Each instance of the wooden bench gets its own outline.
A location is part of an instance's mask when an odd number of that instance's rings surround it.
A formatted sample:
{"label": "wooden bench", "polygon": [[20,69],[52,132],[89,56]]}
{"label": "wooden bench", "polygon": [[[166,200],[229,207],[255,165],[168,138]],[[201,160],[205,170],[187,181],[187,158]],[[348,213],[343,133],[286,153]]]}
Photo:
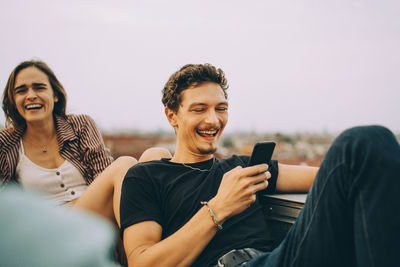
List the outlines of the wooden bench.
{"label": "wooden bench", "polygon": [[274,244],[275,248],[283,239],[291,226],[294,223],[298,216],[302,207],[303,207],[306,200],[307,194],[274,194],[272,195],[262,195],[260,200],[265,209],[265,218],[271,230],[271,234],[274,239]]}

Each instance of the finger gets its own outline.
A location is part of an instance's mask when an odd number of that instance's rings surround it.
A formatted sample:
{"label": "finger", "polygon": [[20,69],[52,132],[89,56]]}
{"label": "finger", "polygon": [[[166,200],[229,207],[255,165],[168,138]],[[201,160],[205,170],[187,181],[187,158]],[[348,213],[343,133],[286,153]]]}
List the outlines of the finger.
{"label": "finger", "polygon": [[236,166],[236,167],[225,173],[226,174],[231,174],[236,172],[240,172],[243,168],[242,166]]}
{"label": "finger", "polygon": [[265,171],[267,172],[260,173],[254,176],[250,176],[253,178],[260,179],[258,178],[262,179],[267,180],[265,179],[270,179],[271,177],[271,173],[269,171]]}
{"label": "finger", "polygon": [[264,181],[270,178],[271,176],[271,175],[268,171],[247,178],[247,183],[248,181],[249,185],[254,184],[256,184]]}
{"label": "finger", "polygon": [[250,199],[253,204],[256,200],[256,194],[252,194]]}
{"label": "finger", "polygon": [[259,191],[263,190],[267,188],[269,183],[268,182],[267,180],[264,181],[254,185],[253,188],[253,189],[255,193]]}
{"label": "finger", "polygon": [[241,170],[241,174],[244,176],[253,176],[267,171],[269,166],[266,164],[260,164],[256,165],[244,168]]}
{"label": "finger", "polygon": [[231,179],[235,177],[239,177],[241,174],[241,170],[244,168],[241,166],[236,166],[236,167],[226,172],[223,176],[224,179]]}

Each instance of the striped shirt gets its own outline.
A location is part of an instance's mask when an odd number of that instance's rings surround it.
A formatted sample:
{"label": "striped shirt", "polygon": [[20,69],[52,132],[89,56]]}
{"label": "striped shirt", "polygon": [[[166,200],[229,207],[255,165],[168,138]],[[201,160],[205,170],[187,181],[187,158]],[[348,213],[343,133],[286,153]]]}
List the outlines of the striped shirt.
{"label": "striped shirt", "polygon": [[[56,133],[58,141],[60,155],[71,162],[82,174],[87,184],[90,184],[96,176],[100,174],[113,160],[113,159],[108,149],[106,149],[102,136],[93,119],[87,115],[68,115],[64,118],[56,115],[55,118]],[[18,161],[20,141],[24,133],[25,129],[18,129],[14,131],[6,129],[0,131],[0,182],[6,183],[13,182],[18,182],[15,172]]]}

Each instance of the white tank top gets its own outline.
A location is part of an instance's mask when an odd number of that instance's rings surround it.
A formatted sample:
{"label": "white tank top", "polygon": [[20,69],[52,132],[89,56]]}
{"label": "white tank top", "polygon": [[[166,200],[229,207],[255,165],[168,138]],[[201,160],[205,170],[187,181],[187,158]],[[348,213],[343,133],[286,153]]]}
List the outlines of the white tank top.
{"label": "white tank top", "polygon": [[26,189],[40,192],[45,194],[47,198],[59,204],[63,204],[78,198],[86,189],[88,187],[82,175],[76,167],[67,160],[65,160],[58,168],[52,169],[44,168],[34,163],[25,155],[22,140],[21,141],[21,145],[19,151],[19,161],[16,170],[17,178],[20,184]]}

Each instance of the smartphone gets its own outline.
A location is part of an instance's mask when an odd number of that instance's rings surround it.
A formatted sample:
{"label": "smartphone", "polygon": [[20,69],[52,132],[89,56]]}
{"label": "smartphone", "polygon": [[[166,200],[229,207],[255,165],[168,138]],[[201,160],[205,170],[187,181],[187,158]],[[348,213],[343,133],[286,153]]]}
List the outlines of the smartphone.
{"label": "smartphone", "polygon": [[276,143],[272,141],[269,141],[265,142],[260,142],[256,143],[253,149],[249,162],[249,166],[251,166],[264,163],[269,164],[275,147]]}

